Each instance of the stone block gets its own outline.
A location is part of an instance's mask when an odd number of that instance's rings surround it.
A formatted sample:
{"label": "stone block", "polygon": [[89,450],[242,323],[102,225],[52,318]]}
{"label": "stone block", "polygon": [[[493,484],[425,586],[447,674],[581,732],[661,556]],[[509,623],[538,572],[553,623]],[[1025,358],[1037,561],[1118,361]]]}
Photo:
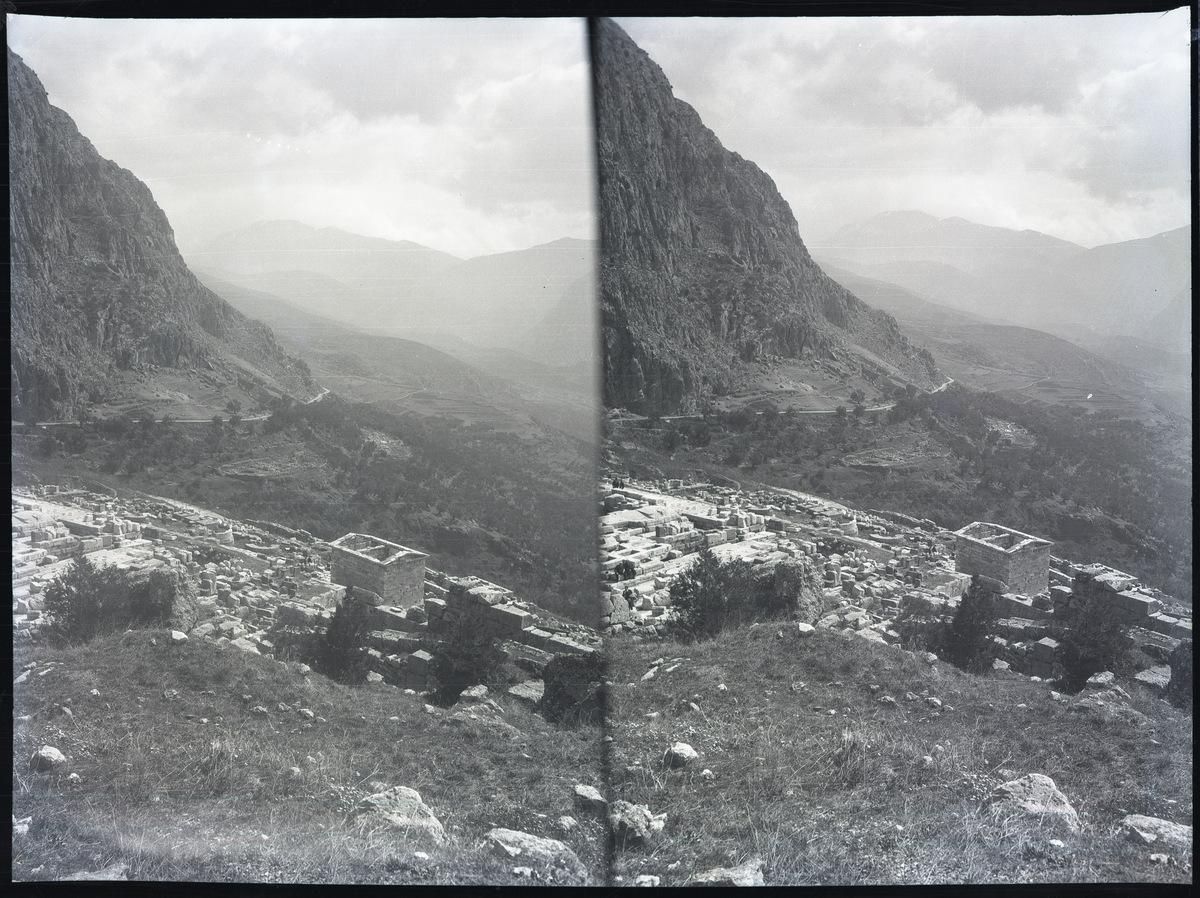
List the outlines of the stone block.
{"label": "stone block", "polygon": [[528,612],[510,605],[497,605],[490,607],[488,614],[495,620],[507,631],[513,632],[531,629],[533,625],[533,616]]}
{"label": "stone block", "polygon": [[408,655],[407,664],[408,671],[413,674],[424,676],[428,673],[430,664],[434,657],[428,652],[424,650],[419,650]]}
{"label": "stone block", "polygon": [[1035,660],[1046,664],[1050,664],[1054,661],[1055,655],[1060,643],[1049,637],[1045,637],[1033,644],[1033,656]]}

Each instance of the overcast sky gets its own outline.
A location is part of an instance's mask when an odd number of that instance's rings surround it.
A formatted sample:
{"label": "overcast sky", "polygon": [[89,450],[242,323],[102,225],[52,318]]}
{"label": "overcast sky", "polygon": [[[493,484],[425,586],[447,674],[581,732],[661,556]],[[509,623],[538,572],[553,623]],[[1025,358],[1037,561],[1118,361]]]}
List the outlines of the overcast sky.
{"label": "overcast sky", "polygon": [[1088,246],[1149,236],[1187,224],[1190,220],[1188,8],[1164,14],[1046,18],[618,19],[618,23],[663,69],[678,96],[692,105],[725,146],[756,163],[773,178],[792,208],[806,243],[817,248],[840,226],[885,211],[917,209],[939,217],[958,216],[987,225],[1035,230]]}
{"label": "overcast sky", "polygon": [[102,154],[145,181],[167,214],[185,254],[222,233],[265,219],[291,219],[383,238],[410,240],[463,257],[527,248],[564,237],[594,237],[593,123],[583,20],[90,20],[9,16],[8,44],[39,76],[53,104],[65,110]]}

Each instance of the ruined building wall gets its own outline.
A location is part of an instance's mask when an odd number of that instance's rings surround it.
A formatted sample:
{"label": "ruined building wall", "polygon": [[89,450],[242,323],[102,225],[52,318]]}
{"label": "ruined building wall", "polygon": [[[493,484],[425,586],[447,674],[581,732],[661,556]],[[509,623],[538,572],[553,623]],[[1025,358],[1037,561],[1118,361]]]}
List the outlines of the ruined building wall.
{"label": "ruined building wall", "polygon": [[1042,540],[1011,552],[959,534],[957,541],[956,568],[959,572],[989,578],[1007,584],[1009,592],[1032,597],[1047,590],[1049,586],[1050,543]]}
{"label": "ruined building wall", "polygon": [[[331,544],[331,581],[342,585],[368,590],[381,598],[384,604],[405,607],[420,604],[424,599],[425,555],[381,540],[360,546],[350,538],[356,535],[351,534]],[[375,546],[381,546],[385,549],[404,550],[401,554],[386,560],[369,557],[362,549],[369,551]]]}

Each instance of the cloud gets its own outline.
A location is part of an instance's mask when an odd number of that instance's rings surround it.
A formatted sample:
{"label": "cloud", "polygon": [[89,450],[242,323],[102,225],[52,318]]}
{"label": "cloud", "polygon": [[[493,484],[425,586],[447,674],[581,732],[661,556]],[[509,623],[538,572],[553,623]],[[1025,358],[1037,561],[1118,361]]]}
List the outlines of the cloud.
{"label": "cloud", "polygon": [[53,103],[65,109],[99,150],[147,181],[186,250],[228,230],[264,218],[298,218],[309,224],[422,242],[461,256],[521,248],[565,236],[591,236],[593,192],[590,105],[583,23],[569,20],[363,20],[161,21],[43,20],[17,16],[10,27],[10,44],[42,78]]}
{"label": "cloud", "polygon": [[1190,109],[1187,10],[1161,15],[1025,18],[730,19],[620,20],[622,27],[663,67],[678,96],[693,105],[726,146],[759,164],[774,179],[798,218],[805,239],[825,237],[845,223],[891,209],[915,209],[1007,227],[1032,228],[1089,245],[1144,236],[1181,225],[1190,219],[1188,131]]}

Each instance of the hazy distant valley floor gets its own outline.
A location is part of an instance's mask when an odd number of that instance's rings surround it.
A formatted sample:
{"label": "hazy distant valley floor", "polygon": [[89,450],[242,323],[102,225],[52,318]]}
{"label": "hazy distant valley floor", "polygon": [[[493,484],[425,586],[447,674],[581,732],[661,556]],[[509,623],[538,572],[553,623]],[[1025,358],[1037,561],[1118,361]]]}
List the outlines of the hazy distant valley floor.
{"label": "hazy distant valley floor", "polygon": [[1151,424],[1068,405],[1022,403],[952,385],[937,393],[905,392],[873,396],[864,389],[829,412],[834,395],[823,397],[824,410],[777,411],[791,404],[791,394],[762,392],[747,406],[706,416],[648,419],[611,413],[606,421],[605,463],[647,480],[675,477],[732,482],[750,490],[757,484],[799,489],[861,508],[902,512],[955,530],[975,520],[992,521],[1053,540],[1061,557],[1086,562],[1097,560],[1128,571],[1188,604],[1192,594],[1191,426],[1188,420],[1165,414]]}

